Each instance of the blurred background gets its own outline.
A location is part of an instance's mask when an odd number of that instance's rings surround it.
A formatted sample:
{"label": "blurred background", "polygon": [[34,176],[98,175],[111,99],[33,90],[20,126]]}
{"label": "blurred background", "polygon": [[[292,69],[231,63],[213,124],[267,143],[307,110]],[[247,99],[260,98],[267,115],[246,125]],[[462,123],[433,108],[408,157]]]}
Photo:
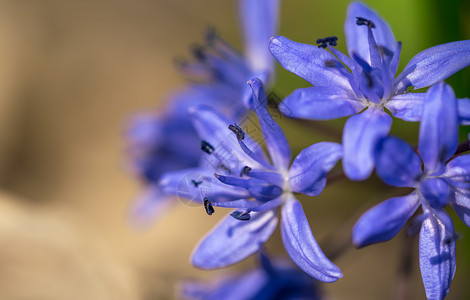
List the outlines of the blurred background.
{"label": "blurred background", "polygon": [[[158,221],[144,229],[131,226],[128,211],[142,186],[128,171],[123,133],[130,116],[138,112],[161,107],[167,95],[184,82],[174,67],[174,58],[189,55],[188,46],[202,40],[203,31],[211,24],[228,41],[241,49],[236,1],[205,0],[193,1],[180,0],[86,1],[52,0],[0,0],[0,7],[0,266],[0,299],[171,299],[176,297],[174,286],[184,278],[210,278],[223,271],[199,271],[190,265],[189,256],[196,243],[225,214],[222,208],[209,218],[200,207],[189,207],[178,202]],[[405,290],[411,294],[410,299],[424,299],[424,290],[419,272],[417,242],[409,242],[401,232],[393,241],[357,250],[349,248],[334,260],[345,276],[336,283],[322,286],[331,299],[392,299]],[[470,38],[470,3],[465,0],[364,1],[378,11],[390,24],[397,39],[403,42],[400,71],[414,54],[433,45]],[[314,234],[325,252],[333,254],[349,239],[352,225],[366,209],[391,196],[402,195],[407,191],[389,188],[373,178],[365,182],[353,183],[346,180],[330,184],[320,197],[301,199]],[[348,0],[297,0],[282,2],[280,33],[296,41],[313,44],[317,38],[334,35],[339,36],[338,49],[345,51],[343,26]],[[296,155],[302,148],[321,140],[340,141],[342,121],[334,122],[313,122],[304,128],[299,123],[281,118],[280,123],[286,132]],[[457,232],[462,234],[457,246],[457,270],[448,299],[468,299],[470,268],[470,230],[452,212]],[[279,67],[275,90],[280,97],[309,84]],[[470,67],[448,79],[459,97],[470,96]],[[395,121],[392,131],[415,145],[417,140],[417,124]],[[267,245],[268,253],[286,255],[277,231]],[[412,272],[409,279],[403,279],[400,270],[405,252],[412,255]],[[244,269],[253,265],[254,259],[249,259],[231,269]]]}

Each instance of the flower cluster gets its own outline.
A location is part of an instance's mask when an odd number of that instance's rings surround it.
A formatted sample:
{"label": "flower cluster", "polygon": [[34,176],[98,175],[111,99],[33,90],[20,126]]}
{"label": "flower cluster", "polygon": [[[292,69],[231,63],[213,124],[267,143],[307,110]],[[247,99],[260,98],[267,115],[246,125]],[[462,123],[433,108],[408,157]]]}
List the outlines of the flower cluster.
{"label": "flower cluster", "polygon": [[[470,64],[470,40],[453,42],[432,47],[417,54],[397,77],[397,72],[402,44],[396,40],[388,24],[364,4],[356,2],[350,4],[344,26],[349,56],[337,50],[338,38],[331,36],[317,40],[317,46],[298,43],[281,36],[273,36],[277,22],[278,0],[240,0],[240,12],[246,39],[246,53],[243,57],[211,31],[207,37],[208,46],[194,48],[195,63],[180,63],[183,72],[199,80],[173,97],[170,108],[160,115],[141,115],[134,120],[129,130],[130,157],[139,175],[146,183],[147,191],[145,199],[139,206],[137,216],[152,215],[174,196],[187,198],[200,204],[208,215],[215,214],[217,207],[232,208],[231,212],[203,239],[193,252],[192,264],[203,269],[223,268],[236,263],[259,251],[280,224],[281,237],[288,255],[305,273],[322,282],[333,282],[342,277],[341,271],[323,252],[314,237],[305,213],[295,195],[318,196],[326,186],[328,174],[341,158],[344,174],[353,181],[365,180],[375,171],[379,178],[391,186],[415,188],[409,195],[389,199],[368,210],[353,227],[352,240],[356,248],[392,239],[408,221],[410,228],[419,228],[419,258],[422,277],[427,299],[443,299],[448,294],[456,266],[456,235],[452,220],[444,209],[449,203],[466,226],[470,226],[470,154],[460,154],[469,150],[469,140],[459,145],[459,125],[470,125],[470,99],[457,99],[451,87],[442,81]],[[342,145],[330,142],[319,142],[304,149],[293,159],[286,137],[268,110],[268,102],[263,83],[272,84],[273,58],[289,71],[307,80],[313,87],[298,89],[284,99],[279,108],[287,117],[318,120],[326,120],[349,116],[343,131]],[[275,267],[264,259],[264,270],[229,278],[209,289],[202,289],[200,284],[187,285],[187,294],[192,298],[216,299],[273,292],[295,283],[302,292],[302,276],[292,274],[293,278],[273,275]],[[418,152],[401,139],[389,135],[393,118],[420,123]],[[242,121],[249,110],[256,114],[266,150],[244,128]],[[429,86],[428,91],[414,92]]]}

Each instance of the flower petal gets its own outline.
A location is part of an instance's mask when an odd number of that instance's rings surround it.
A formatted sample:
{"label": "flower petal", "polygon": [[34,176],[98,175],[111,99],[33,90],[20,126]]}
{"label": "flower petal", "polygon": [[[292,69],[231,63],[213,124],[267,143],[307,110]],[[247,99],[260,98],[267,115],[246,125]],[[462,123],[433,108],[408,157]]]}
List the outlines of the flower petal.
{"label": "flower petal", "polygon": [[465,182],[470,182],[470,154],[465,154],[467,155],[462,155],[458,156],[450,161],[446,166],[446,172],[441,176],[449,179],[454,182],[456,181]]}
{"label": "flower petal", "polygon": [[389,109],[394,117],[402,119],[406,121],[420,121],[422,116],[423,106],[423,101],[425,98],[425,93],[408,93],[406,94],[393,96],[385,105],[386,108]]}
{"label": "flower petal", "polygon": [[[451,223],[450,217],[442,210],[439,214],[439,219],[432,214],[423,222],[420,233],[419,244],[419,255],[420,267],[427,298],[430,299],[443,299],[448,294],[451,282],[454,276],[456,267],[455,252],[455,238],[454,229],[446,226]],[[439,220],[444,217],[447,220]]]}
{"label": "flower petal", "polygon": [[357,17],[363,18],[373,22],[375,26],[372,30],[377,46],[384,48],[391,52],[392,56],[396,49],[397,44],[393,33],[388,24],[375,12],[362,3],[358,2],[354,2],[349,5],[345,25],[345,32],[348,49],[351,58],[353,56],[353,52],[371,65],[368,37],[368,30],[367,26],[358,26],[356,23]]}
{"label": "flower petal", "polygon": [[351,91],[351,87],[347,77],[347,70],[330,52],[312,45],[297,43],[282,36],[276,36],[271,39],[269,47],[272,54],[285,69],[303,78],[313,85],[337,88],[347,91]]}
{"label": "flower petal", "polygon": [[204,269],[222,268],[239,262],[259,250],[262,246],[270,237],[277,226],[278,220],[275,211],[272,210],[259,213],[251,213],[251,219],[248,221],[240,221],[228,215],[206,236],[196,248],[192,255],[191,262],[197,267]]}
{"label": "flower petal", "polygon": [[466,98],[464,99],[458,99],[458,105],[459,123],[462,125],[470,125],[470,99]]}
{"label": "flower petal", "polygon": [[222,299],[227,300],[250,299],[255,299],[256,296],[269,281],[268,275],[260,269],[256,269],[248,272],[229,274],[223,274],[210,282],[190,281],[185,281],[181,284],[179,296],[180,296],[182,300],[218,300]]}
{"label": "flower petal", "polygon": [[192,146],[197,147],[199,142],[197,135],[187,117],[183,112],[176,113],[165,110],[164,114],[158,114],[150,112],[137,114],[132,117],[126,131],[127,153],[133,170],[136,174],[147,182],[154,184],[158,181],[162,173],[197,166],[200,158],[200,151],[190,151]]}
{"label": "flower petal", "polygon": [[311,276],[318,280],[325,282],[334,282],[343,276],[340,269],[329,260],[324,254],[315,240],[311,231],[310,226],[300,203],[291,194],[282,209],[281,232],[283,243],[291,259],[303,270]]}
{"label": "flower petal", "polygon": [[288,117],[295,118],[299,118],[319,120],[325,120],[339,118],[351,115],[359,112],[364,109],[365,105],[361,102],[356,100],[354,95],[346,93],[342,90],[322,87],[312,87],[308,88],[301,88],[296,90],[284,99],[280,106],[281,112]]}
{"label": "flower petal", "polygon": [[382,110],[373,108],[369,108],[362,113],[353,116],[348,119],[343,130],[343,147],[344,151],[343,166],[345,174],[352,180],[363,180],[370,176],[374,166],[374,152],[377,142],[388,134],[392,122],[392,118]]}
{"label": "flower petal", "polygon": [[279,0],[242,0],[239,4],[241,23],[245,39],[245,54],[251,67],[252,71],[256,72],[265,71],[271,74],[273,73],[274,63],[273,58],[269,52],[268,46],[270,38],[275,35],[276,30],[278,26],[279,4]]}
{"label": "flower petal", "polygon": [[319,142],[301,151],[299,155],[295,159],[289,171],[289,184],[292,190],[292,191],[302,193],[311,196],[315,196],[320,194],[326,184],[326,175],[331,170],[342,155],[342,148],[340,144],[328,142]]}
{"label": "flower petal", "polygon": [[470,191],[456,188],[455,191],[454,197],[450,198],[450,202],[455,211],[461,220],[469,227],[470,227]]}
{"label": "flower petal", "polygon": [[254,211],[255,212],[261,212],[273,209],[283,204],[282,196],[266,202],[255,200],[240,199],[236,200],[230,200],[219,202],[211,202],[211,205],[217,207],[244,209],[250,212]]}
{"label": "flower petal", "polygon": [[173,201],[172,197],[167,196],[162,194],[159,188],[155,185],[146,186],[139,196],[135,201],[130,211],[130,221],[134,226],[139,227],[146,227],[156,220],[157,218],[161,216],[172,203]]}
{"label": "flower petal", "polygon": [[451,189],[448,183],[442,178],[425,178],[421,183],[419,188],[421,193],[431,207],[438,209],[442,208],[448,204],[451,196]]}
{"label": "flower petal", "polygon": [[412,193],[406,196],[391,198],[375,206],[362,215],[353,228],[353,235],[352,233],[353,244],[357,247],[363,247],[374,243],[383,242],[389,240],[395,236],[405,224],[408,219],[413,215],[419,206],[420,202],[416,193]]}
{"label": "flower petal", "polygon": [[291,157],[291,151],[286,138],[282,130],[270,114],[266,108],[267,102],[267,98],[265,94],[262,82],[257,79],[252,79],[248,83],[253,90],[253,108],[258,118],[265,140],[265,142],[274,165],[278,167],[284,167],[286,170],[290,163]]}
{"label": "flower petal", "polygon": [[432,173],[440,172],[444,162],[448,160],[456,151],[458,144],[458,127],[457,104],[454,92],[451,87],[443,82],[430,88],[426,94],[425,104],[423,110],[423,115],[420,126],[419,141],[419,151],[424,162],[425,170]]}
{"label": "flower petal", "polygon": [[[249,166],[255,168],[260,167],[260,164],[241,149],[236,136],[227,126],[236,123],[228,119],[217,111],[210,107],[203,105],[190,108],[190,112],[193,124],[201,140],[206,141],[215,148],[214,155],[203,155],[205,165],[211,165],[215,170],[220,163],[230,170],[238,172],[245,166]],[[260,145],[258,144],[245,133],[244,143],[255,153],[257,157],[264,157],[265,155]],[[193,151],[200,151],[198,148]]]}
{"label": "flower petal", "polygon": [[402,187],[415,187],[422,173],[421,168],[421,160],[417,153],[413,150],[409,144],[395,137],[390,137],[381,140],[377,146],[375,158],[376,162],[376,171],[378,176],[386,183],[393,186]]}
{"label": "flower petal", "polygon": [[417,89],[427,87],[435,84],[447,78],[470,64],[470,39],[463,41],[458,41],[440,45],[429,48],[419,53],[411,59],[401,74],[395,79],[395,93],[400,94],[404,93],[411,86]]}
{"label": "flower petal", "polygon": [[181,200],[188,203],[195,200],[198,204],[202,203],[204,198],[208,198],[212,202],[220,202],[240,199],[249,198],[249,194],[245,189],[226,185],[219,182],[213,175],[213,174],[204,169],[198,168],[193,168],[180,171],[170,172],[164,173],[159,183],[159,187],[164,195],[172,195],[176,196]]}

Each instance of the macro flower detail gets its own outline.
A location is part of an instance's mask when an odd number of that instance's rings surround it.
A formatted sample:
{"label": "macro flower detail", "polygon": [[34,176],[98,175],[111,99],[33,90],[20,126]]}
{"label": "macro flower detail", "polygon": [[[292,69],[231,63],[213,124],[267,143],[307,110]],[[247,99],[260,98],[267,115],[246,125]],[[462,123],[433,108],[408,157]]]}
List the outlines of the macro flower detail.
{"label": "macro flower detail", "polygon": [[[455,250],[455,233],[453,223],[449,215],[445,212],[444,207],[450,204],[464,223],[470,227],[470,154],[453,157],[458,145],[458,124],[457,101],[451,87],[442,82],[430,88],[425,95],[422,120],[420,125],[419,146],[420,157],[407,143],[397,138],[389,137],[379,142],[376,154],[376,170],[380,178],[389,185],[401,187],[412,187],[416,189],[409,195],[389,199],[370,209],[358,220],[353,230],[353,243],[359,247],[388,240],[395,236],[420,206],[424,212],[413,222],[422,222],[419,240],[419,257],[422,277],[428,299],[443,299],[448,293],[456,269]],[[425,167],[421,169],[422,162]]]}
{"label": "macro flower detail", "polygon": [[[206,152],[200,168],[165,174],[160,183],[163,191],[178,195],[181,182],[204,181],[200,186],[190,185],[188,193],[201,202],[207,198],[212,206],[233,208],[236,210],[225,217],[199,244],[193,254],[192,261],[195,266],[205,269],[220,268],[239,262],[259,250],[272,234],[279,222],[281,223],[281,236],[289,256],[300,268],[313,277],[324,282],[333,282],[342,276],[340,270],[325,256],[315,240],[300,202],[295,198],[294,193],[301,193],[312,196],[320,194],[326,184],[326,176],[342,155],[342,148],[339,144],[327,142],[317,143],[305,149],[291,162],[291,151],[283,132],[269,113],[266,107],[266,96],[261,81],[255,79],[248,82],[253,91],[252,104],[256,113],[269,155],[269,159],[260,146],[234,122],[229,121],[216,111],[208,107],[195,107],[192,113],[194,125],[203,143],[211,145],[213,151]],[[199,188],[204,185],[209,188],[203,190]],[[278,215],[279,210],[281,214],[280,222]]]}
{"label": "macro flower detail", "polygon": [[[374,150],[377,142],[388,134],[393,120],[383,109],[389,110],[393,116],[408,121],[419,121],[422,116],[422,107],[425,93],[409,93],[408,89],[418,89],[430,86],[441,81],[470,64],[470,40],[459,41],[432,47],[419,53],[411,60],[400,74],[396,76],[402,44],[397,42],[388,24],[375,13],[362,3],[355,2],[350,4],[345,24],[345,32],[349,57],[334,48],[338,40],[333,37],[318,40],[319,47],[295,42],[281,36],[272,37],[269,47],[272,54],[284,68],[311,83],[313,87],[297,89],[284,100],[280,107],[287,117],[322,120],[351,116],[347,121],[343,133],[343,144],[344,150],[343,165],[345,174],[352,180],[363,180],[369,177],[374,167]],[[468,99],[461,99],[459,103],[460,119],[461,123],[468,123],[470,112]]]}
{"label": "macro flower detail", "polygon": [[172,198],[167,196],[158,188],[158,183],[163,173],[170,171],[181,170],[197,166],[201,156],[200,152],[191,151],[200,141],[189,119],[188,108],[197,105],[205,105],[213,107],[232,118],[239,118],[249,111],[248,101],[252,90],[247,90],[246,81],[256,76],[268,82],[272,81],[274,73],[273,57],[269,54],[268,45],[269,39],[274,35],[277,27],[279,10],[279,0],[240,0],[239,4],[241,23],[246,47],[244,56],[216,34],[214,30],[208,30],[205,39],[205,46],[192,46],[193,61],[178,61],[178,68],[191,82],[169,96],[167,107],[158,113],[147,112],[133,116],[126,131],[127,151],[132,170],[143,183],[144,189],[131,213],[134,221],[145,223],[152,219],[167,206],[171,203]]}
{"label": "macro flower detail", "polygon": [[183,299],[201,300],[238,299],[302,299],[319,300],[321,295],[316,281],[306,274],[282,259],[276,258],[271,260],[262,253],[259,254],[260,266],[243,272],[222,274],[221,278],[214,279],[210,282],[204,282],[189,280],[182,283],[180,290],[180,294]]}

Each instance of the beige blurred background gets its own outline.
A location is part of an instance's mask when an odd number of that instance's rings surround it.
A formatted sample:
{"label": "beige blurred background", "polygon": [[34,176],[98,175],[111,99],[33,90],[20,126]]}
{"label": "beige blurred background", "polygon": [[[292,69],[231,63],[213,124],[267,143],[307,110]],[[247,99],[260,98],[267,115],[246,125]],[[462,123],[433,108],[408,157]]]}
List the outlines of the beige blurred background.
{"label": "beige blurred background", "polygon": [[[219,273],[196,270],[189,264],[189,256],[196,243],[223,215],[222,208],[209,218],[199,207],[187,207],[178,202],[163,218],[149,228],[133,228],[128,221],[128,210],[139,190],[139,183],[127,172],[124,151],[123,131],[127,120],[134,112],[161,107],[166,95],[183,83],[173,66],[173,58],[188,55],[188,46],[201,40],[203,29],[213,24],[227,40],[240,47],[235,1],[206,0],[192,1],[177,0],[93,1],[46,0],[40,1],[0,0],[0,159],[0,299],[170,299],[175,297],[174,286],[185,277],[208,278]],[[350,250],[336,261],[345,276],[339,282],[325,286],[332,299],[388,299],[397,294],[397,272],[404,237],[400,236],[390,242],[361,250]],[[350,228],[361,212],[394,192],[373,179],[364,183],[334,183],[342,189],[328,188],[321,197],[303,200],[315,237],[329,247],[348,239]],[[284,0],[282,14],[282,33],[298,40],[312,43],[316,38],[333,34],[341,36],[347,1],[318,1],[318,9],[312,9],[312,0],[297,0],[295,4]],[[404,49],[404,60],[428,45],[421,31],[425,16],[408,21],[410,27],[394,33],[403,40],[413,40],[413,46]],[[289,138],[297,150],[312,143],[329,137],[321,132],[299,131],[296,124],[285,121],[292,133]],[[470,292],[466,283],[469,274],[467,257],[466,267],[459,264],[449,299],[459,299]],[[423,299],[424,293],[417,265],[417,250],[414,244],[414,270],[409,290],[413,299]],[[271,253],[285,254],[277,232],[267,247]],[[393,25],[402,21],[386,9],[394,7],[383,0],[381,12]],[[291,82],[304,83],[283,72],[278,78]],[[282,95],[289,93],[293,88],[282,84],[277,91]],[[458,254],[469,253],[470,247],[459,244]],[[425,2],[413,1],[405,14]],[[250,267],[252,259],[237,268]],[[470,238],[468,227],[465,238]]]}

